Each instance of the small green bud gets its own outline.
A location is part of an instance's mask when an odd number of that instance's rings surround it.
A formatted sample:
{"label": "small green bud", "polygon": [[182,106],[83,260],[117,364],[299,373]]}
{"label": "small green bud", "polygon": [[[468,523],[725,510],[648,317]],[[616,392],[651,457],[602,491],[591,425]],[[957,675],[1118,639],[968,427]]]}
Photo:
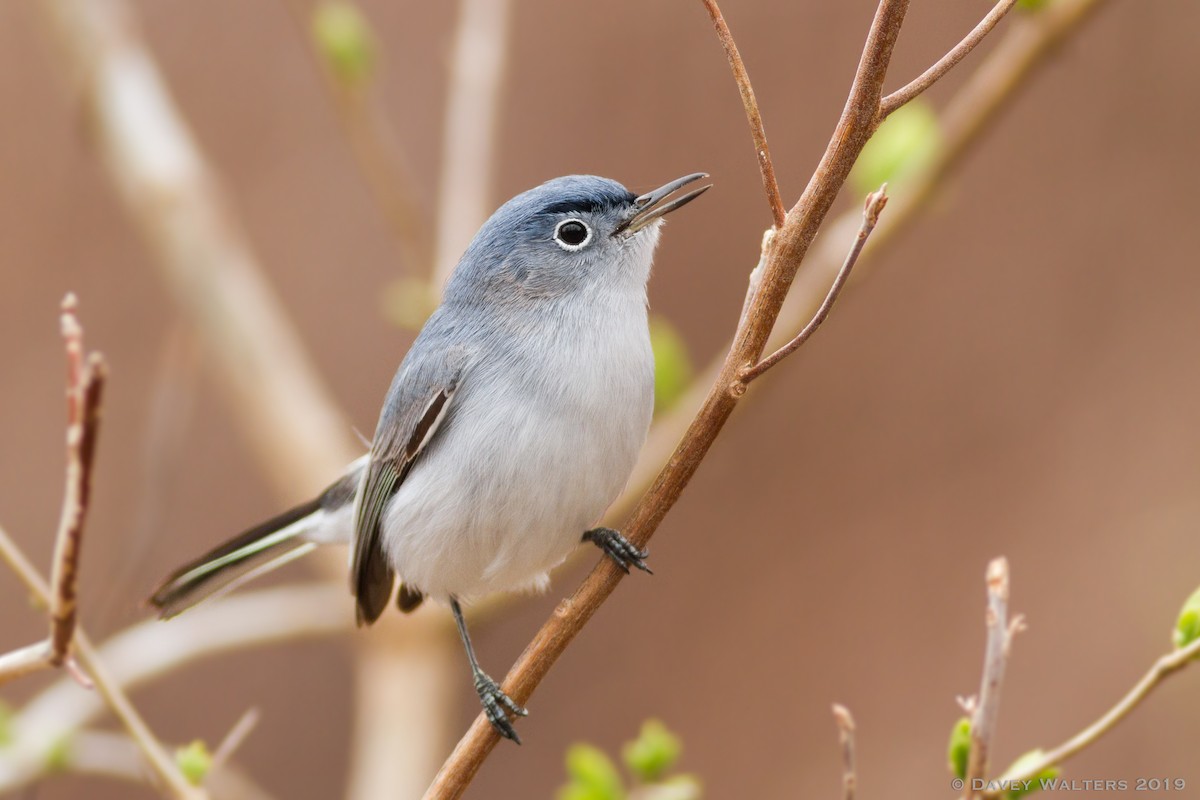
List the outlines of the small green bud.
{"label": "small green bud", "polygon": [[1174,643],[1177,648],[1181,649],[1187,646],[1200,637],[1200,588],[1185,601],[1179,615],[1174,632]]}
{"label": "small green bud", "polygon": [[[1055,779],[1062,773],[1058,767],[1051,766],[1032,776],[1029,782],[1028,788],[1017,787],[1008,789],[1004,796],[1008,800],[1017,800],[1026,795],[1040,790],[1044,781],[1051,781]],[[1008,768],[1001,779],[1002,782],[1008,776],[1014,776],[1022,773],[1039,762],[1044,756],[1044,750],[1036,749],[1028,752],[1017,758]]]}
{"label": "small green bud", "polygon": [[178,748],[175,753],[176,764],[188,782],[195,786],[200,786],[208,774],[212,766],[212,757],[203,741],[196,739],[186,747]]}
{"label": "small green bud", "polygon": [[902,184],[905,177],[921,169],[935,155],[942,145],[942,135],[937,117],[928,104],[918,98],[894,111],[880,126],[863,149],[850,177],[858,193],[865,194],[875,191],[885,182],[893,185]]}
{"label": "small green bud", "polygon": [[651,719],[644,722],[637,739],[625,745],[622,752],[624,760],[629,770],[642,782],[650,783],[660,780],[676,763],[682,751],[682,745],[678,737],[673,734],[658,720]]}
{"label": "small green bud", "polygon": [[953,774],[961,779],[965,778],[971,747],[971,722],[969,718],[964,716],[955,723],[949,739],[948,750],[948,761],[949,767]]}
{"label": "small green bud", "polygon": [[663,316],[655,315],[650,318],[650,339],[655,361],[655,412],[660,413],[672,407],[686,389],[693,375],[693,367],[684,341],[672,324]]}
{"label": "small green bud", "polygon": [[312,20],[312,34],[315,46],[338,79],[351,86],[358,86],[370,78],[376,58],[375,42],[368,23],[354,3],[343,0],[323,0],[315,9]]}
{"label": "small green bud", "polygon": [[605,753],[592,745],[577,743],[568,748],[566,755],[566,769],[570,782],[559,791],[559,800],[625,800],[625,791],[621,778],[615,765]]}

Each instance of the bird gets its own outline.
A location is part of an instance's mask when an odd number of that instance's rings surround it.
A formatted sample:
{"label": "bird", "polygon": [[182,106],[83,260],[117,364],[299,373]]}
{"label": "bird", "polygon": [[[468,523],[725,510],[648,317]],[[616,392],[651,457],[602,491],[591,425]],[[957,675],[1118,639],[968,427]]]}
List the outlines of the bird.
{"label": "bird", "polygon": [[448,606],[454,616],[484,713],[499,735],[520,744],[512,719],[528,714],[478,664],[461,605],[494,593],[546,590],[549,572],[583,542],[591,542],[628,574],[631,567],[648,572],[647,555],[615,529],[594,526],[625,487],[646,436],[654,408],[654,360],[648,328],[647,284],[664,217],[700,196],[711,184],[676,194],[709,175],[694,172],[638,196],[614,180],[585,174],[555,178],[505,201],[479,229],[446,283],[440,305],[427,320],[398,368],[385,398],[369,450],[318,496],[253,527],[169,574],[149,599],[164,620],[326,544],[350,543],[350,583],[358,626],[374,624],[395,594],[399,610],[410,613],[427,598]]}

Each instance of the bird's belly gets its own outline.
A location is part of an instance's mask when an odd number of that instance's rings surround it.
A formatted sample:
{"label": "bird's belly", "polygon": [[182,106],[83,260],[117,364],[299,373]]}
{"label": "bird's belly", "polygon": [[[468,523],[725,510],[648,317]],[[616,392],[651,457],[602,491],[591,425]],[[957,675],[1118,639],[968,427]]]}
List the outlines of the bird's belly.
{"label": "bird's belly", "polygon": [[624,381],[591,377],[541,396],[513,392],[507,401],[498,400],[506,393],[465,397],[440,446],[425,454],[398,491],[387,511],[384,540],[389,557],[400,578],[435,598],[480,596],[491,592],[545,588],[547,571],[561,563],[624,487],[646,433],[652,409],[652,377],[646,369]]}

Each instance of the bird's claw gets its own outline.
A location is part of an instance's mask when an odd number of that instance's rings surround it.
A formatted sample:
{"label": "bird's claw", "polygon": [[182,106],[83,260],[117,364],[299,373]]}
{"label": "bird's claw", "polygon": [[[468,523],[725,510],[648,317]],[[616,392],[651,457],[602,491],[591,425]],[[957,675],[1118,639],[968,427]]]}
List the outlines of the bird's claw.
{"label": "bird's claw", "polygon": [[487,718],[499,735],[521,745],[521,741],[508,717],[506,710],[516,716],[523,717],[528,715],[528,711],[519,705],[504,692],[496,681],[484,673],[480,672],[475,676],[475,687]]}
{"label": "bird's claw", "polygon": [[648,551],[637,548],[617,530],[606,528],[598,528],[585,532],[583,539],[594,543],[628,575],[631,566],[650,574],[654,572],[646,565],[645,560],[648,556]]}

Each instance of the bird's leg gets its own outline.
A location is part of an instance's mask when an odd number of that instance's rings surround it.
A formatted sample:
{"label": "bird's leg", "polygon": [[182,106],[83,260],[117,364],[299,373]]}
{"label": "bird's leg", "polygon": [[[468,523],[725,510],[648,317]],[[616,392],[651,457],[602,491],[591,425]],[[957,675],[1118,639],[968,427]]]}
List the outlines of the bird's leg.
{"label": "bird's leg", "polygon": [[646,565],[644,559],[648,557],[648,551],[638,549],[617,530],[602,527],[587,531],[583,534],[582,541],[589,541],[595,544],[623,570],[629,574],[629,567],[633,566],[645,572],[653,574],[652,570]]}
{"label": "bird's leg", "polygon": [[525,716],[529,713],[503,692],[498,683],[482,671],[478,663],[468,632],[462,611],[457,599],[451,598],[450,604],[472,671],[476,690],[479,695],[486,717],[500,735],[517,743],[521,743],[504,709],[517,716]]}

